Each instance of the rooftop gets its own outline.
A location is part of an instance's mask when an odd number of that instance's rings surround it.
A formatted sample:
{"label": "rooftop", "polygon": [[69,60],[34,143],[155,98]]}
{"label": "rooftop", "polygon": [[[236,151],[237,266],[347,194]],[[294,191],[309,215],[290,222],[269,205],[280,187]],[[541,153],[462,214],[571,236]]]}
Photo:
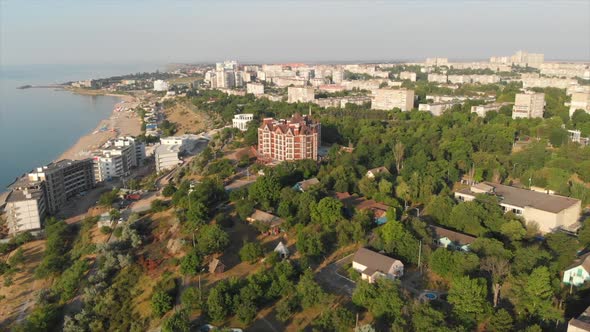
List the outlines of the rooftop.
{"label": "rooftop", "polygon": [[466,244],[470,244],[475,241],[476,237],[461,233],[441,227],[433,225],[429,226],[432,231],[434,236],[441,238],[445,237],[452,241],[465,245]]}
{"label": "rooftop", "polygon": [[573,326],[584,331],[590,331],[590,305],[581,315],[576,318],[572,318],[569,322],[568,326]]}
{"label": "rooftop", "polygon": [[501,199],[501,203],[523,208],[526,207],[532,207],[536,209],[554,213],[557,213],[574,205],[580,203],[580,200],[563,196],[541,193],[525,189],[518,188],[490,182],[484,182],[474,186],[475,192],[470,187],[459,191],[458,192],[463,194],[475,196],[480,190],[497,196]]}
{"label": "rooftop", "polygon": [[386,273],[390,270],[391,266],[399,261],[399,260],[386,256],[365,248],[361,248],[354,254],[353,261],[367,267],[365,271],[369,270],[373,273],[366,273],[372,275],[376,271]]}

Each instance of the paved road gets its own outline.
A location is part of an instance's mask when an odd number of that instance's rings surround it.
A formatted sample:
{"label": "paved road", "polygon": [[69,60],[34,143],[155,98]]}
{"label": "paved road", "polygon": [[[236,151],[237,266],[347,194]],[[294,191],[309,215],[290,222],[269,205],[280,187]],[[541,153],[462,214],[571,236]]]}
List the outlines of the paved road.
{"label": "paved road", "polygon": [[338,270],[352,261],[353,255],[350,255],[340,260],[325,267],[319,271],[316,275],[318,282],[328,290],[335,293],[350,296],[352,296],[355,286],[355,282],[342,275],[338,273]]}

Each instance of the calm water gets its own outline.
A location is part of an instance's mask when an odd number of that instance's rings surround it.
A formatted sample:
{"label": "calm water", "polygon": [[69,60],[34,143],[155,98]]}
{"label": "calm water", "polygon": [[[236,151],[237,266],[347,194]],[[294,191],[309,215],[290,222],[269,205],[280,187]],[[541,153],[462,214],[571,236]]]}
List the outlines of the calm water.
{"label": "calm water", "polygon": [[82,136],[92,131],[102,119],[108,118],[114,106],[120,99],[116,97],[104,96],[90,96],[76,95],[69,92],[52,89],[29,89],[19,90],[15,87],[27,84],[46,84],[108,76],[143,71],[156,71],[157,65],[107,66],[38,65],[36,66],[10,66],[0,67],[0,194],[17,177],[35,167],[52,161],[70,147]]}

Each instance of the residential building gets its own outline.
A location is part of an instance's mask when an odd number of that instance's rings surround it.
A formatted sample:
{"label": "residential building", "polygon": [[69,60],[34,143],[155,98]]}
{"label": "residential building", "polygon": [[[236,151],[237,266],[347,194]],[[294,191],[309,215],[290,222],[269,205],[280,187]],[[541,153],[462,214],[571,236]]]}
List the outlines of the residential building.
{"label": "residential building", "polygon": [[180,136],[170,136],[162,138],[160,140],[161,145],[175,145],[179,146],[179,152],[189,151],[193,150],[199,141],[200,141],[204,138],[200,135],[188,134],[184,134]]}
{"label": "residential building", "polygon": [[510,105],[510,103],[492,103],[490,104],[474,106],[471,107],[471,112],[476,114],[481,117],[485,117],[488,112],[498,112],[502,106]]}
{"label": "residential building", "polygon": [[515,101],[513,108],[512,117],[513,119],[522,118],[542,118],[544,112],[545,102],[544,97],[545,97],[544,93],[535,93],[529,92],[527,93],[522,93],[516,94]]}
{"label": "residential building", "polygon": [[372,169],[369,169],[366,174],[367,177],[373,179],[378,176],[383,175],[391,175],[390,171],[385,167],[383,166],[375,168]]}
{"label": "residential building", "polygon": [[42,228],[43,219],[46,213],[45,184],[43,181],[29,181],[27,177],[22,177],[9,187],[11,190],[6,199],[6,204],[4,209],[6,213],[6,224],[9,234],[13,235],[22,232],[27,231],[38,230]]}
{"label": "residential building", "polygon": [[180,157],[181,153],[181,145],[176,145],[160,144],[155,148],[154,153],[155,158],[156,170],[159,172],[172,169],[174,168],[183,162]]}
{"label": "residential building", "polygon": [[112,147],[100,150],[93,158],[94,168],[94,176],[97,182],[107,181],[116,178],[127,176],[130,174],[131,164],[131,158],[135,155],[132,147],[128,146],[122,147]]}
{"label": "residential building", "polygon": [[272,79],[272,83],[279,87],[305,87],[308,81],[304,78],[300,77],[294,77],[296,76],[290,77],[281,76],[279,77],[273,77]]}
{"label": "residential building", "polygon": [[570,87],[578,84],[577,80],[573,79],[567,79],[551,77],[541,77],[537,74],[533,74],[525,76],[523,73],[522,81],[524,90],[525,89],[555,87],[553,88],[566,89]]}
{"label": "residential building", "polygon": [[428,82],[440,83],[445,84],[447,83],[447,76],[446,74],[442,74],[430,73],[427,78]]}
{"label": "residential building", "polygon": [[293,188],[301,192],[304,192],[315,186],[319,184],[320,182],[316,177],[302,181],[296,183]]}
{"label": "residential building", "polygon": [[153,83],[154,87],[153,90],[156,91],[168,91],[169,86],[167,82],[162,80],[155,80]]}
{"label": "residential building", "polygon": [[291,119],[285,120],[276,120],[272,118],[265,118],[258,130],[258,159],[264,162],[279,162],[287,160],[318,159],[318,149],[321,139],[321,124],[311,118],[311,116],[302,116],[296,113]]}
{"label": "residential building", "polygon": [[46,203],[46,209],[48,213],[54,214],[63,206],[68,199],[82,192],[92,189],[95,184],[92,159],[86,159],[82,160],[63,160],[37,168],[28,174],[28,180],[32,182],[45,181],[44,191]]}
{"label": "residential building", "polygon": [[538,68],[543,64],[544,60],[544,54],[533,53],[529,53],[524,51],[517,51],[514,55],[510,56],[494,56],[490,58],[490,63],[498,63],[512,65],[516,65],[526,67],[526,66]]}
{"label": "residential building", "polygon": [[288,103],[303,102],[312,102],[315,98],[314,88],[312,87],[289,87],[288,90]]}
{"label": "residential building", "polygon": [[255,209],[253,214],[246,218],[246,221],[257,226],[260,229],[265,230],[261,233],[265,233],[267,235],[276,235],[283,231],[282,226],[284,223],[286,221],[272,214],[256,209]]}
{"label": "residential building", "polygon": [[370,283],[374,283],[380,278],[385,278],[393,280],[401,278],[404,272],[404,266],[402,262],[398,260],[378,253],[365,248],[360,248],[354,255],[352,264],[352,268],[361,274],[362,280],[366,280]]}
{"label": "residential building", "polygon": [[232,120],[232,127],[235,128],[239,129],[241,131],[246,131],[248,127],[248,123],[253,120],[254,115],[250,113],[248,114],[236,114]]}
{"label": "residential building", "polygon": [[465,251],[469,251],[469,245],[474,242],[476,238],[472,236],[458,232],[454,231],[438,226],[430,225],[429,228],[431,232],[434,244],[440,247],[456,250]]}
{"label": "residential building", "polygon": [[260,95],[264,94],[264,85],[260,83],[247,83],[246,88],[247,93],[250,93],[256,95]]}
{"label": "residential building", "polygon": [[590,114],[590,92],[585,93],[581,92],[575,92],[571,94],[571,99],[569,112],[570,118],[574,114],[576,110],[580,109]]}
{"label": "residential building", "polygon": [[434,116],[439,116],[443,114],[443,112],[451,108],[455,105],[460,105],[459,103],[451,102],[444,102],[440,103],[424,104],[419,104],[418,106],[418,110],[421,111],[429,112]]}
{"label": "residential building", "polygon": [[344,79],[344,71],[340,70],[336,70],[332,71],[332,83],[337,84],[341,83]]}
{"label": "residential building", "polygon": [[448,58],[441,58],[435,57],[437,58],[427,58],[425,62],[425,65],[428,66],[448,66],[449,63]]}
{"label": "residential building", "polygon": [[130,156],[130,161],[131,159],[130,166],[133,167],[138,167],[143,165],[146,156],[145,149],[145,143],[138,141],[135,137],[129,136],[122,136],[115,139],[111,141],[114,146],[117,147],[131,146],[135,154]]}
{"label": "residential building", "polygon": [[497,197],[500,201],[499,203],[505,212],[513,212],[515,215],[520,216],[529,224],[533,223],[537,225],[541,233],[547,233],[558,229],[573,230],[577,229],[579,225],[578,219],[581,212],[581,201],[573,198],[556,195],[552,195],[495,183],[487,182],[482,182],[465,189],[455,192],[455,197],[461,201],[471,201],[475,199],[477,194],[491,195]]}
{"label": "residential building", "polygon": [[590,252],[581,257],[572,265],[565,269],[562,280],[563,284],[572,285],[578,287],[589,281],[590,281]]}
{"label": "residential building", "polygon": [[401,73],[400,71],[399,78],[401,80],[409,80],[413,82],[415,82],[417,78],[417,74],[414,72],[402,71]]}
{"label": "residential building", "polygon": [[568,323],[567,332],[590,332],[590,305],[582,314],[576,318],[572,318]]}
{"label": "residential building", "polygon": [[378,202],[374,200],[369,200],[364,197],[359,196],[355,194],[353,195],[347,192],[336,192],[334,196],[337,199],[342,202],[343,205],[347,214],[350,216],[354,215],[355,210],[358,211],[368,211],[372,213],[375,224],[382,225],[388,221],[387,216],[387,212],[391,207],[385,204]]}
{"label": "residential building", "polygon": [[580,145],[586,146],[590,145],[590,137],[582,137],[581,135],[581,131],[579,130],[567,130],[569,135],[569,136],[571,142],[582,144]]}
{"label": "residential building", "polygon": [[409,111],[413,108],[414,102],[414,91],[406,89],[378,89],[373,91],[373,96],[374,98],[371,105],[371,109],[386,110],[391,110],[398,107],[401,111]]}

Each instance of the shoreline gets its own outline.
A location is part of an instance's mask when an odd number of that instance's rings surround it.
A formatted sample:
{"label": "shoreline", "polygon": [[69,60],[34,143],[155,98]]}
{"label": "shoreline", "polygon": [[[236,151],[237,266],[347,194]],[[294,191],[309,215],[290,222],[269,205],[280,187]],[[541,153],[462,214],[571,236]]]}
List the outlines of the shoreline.
{"label": "shoreline", "polygon": [[109,96],[121,98],[121,101],[115,104],[108,118],[101,120],[92,131],[82,136],[70,147],[56,158],[54,162],[64,159],[80,160],[91,157],[93,151],[99,148],[109,140],[121,136],[138,136],[141,132],[141,121],[138,116],[133,110],[139,105],[139,98],[130,95],[109,93],[103,90],[92,90],[65,88],[62,90],[76,94],[92,96]]}

